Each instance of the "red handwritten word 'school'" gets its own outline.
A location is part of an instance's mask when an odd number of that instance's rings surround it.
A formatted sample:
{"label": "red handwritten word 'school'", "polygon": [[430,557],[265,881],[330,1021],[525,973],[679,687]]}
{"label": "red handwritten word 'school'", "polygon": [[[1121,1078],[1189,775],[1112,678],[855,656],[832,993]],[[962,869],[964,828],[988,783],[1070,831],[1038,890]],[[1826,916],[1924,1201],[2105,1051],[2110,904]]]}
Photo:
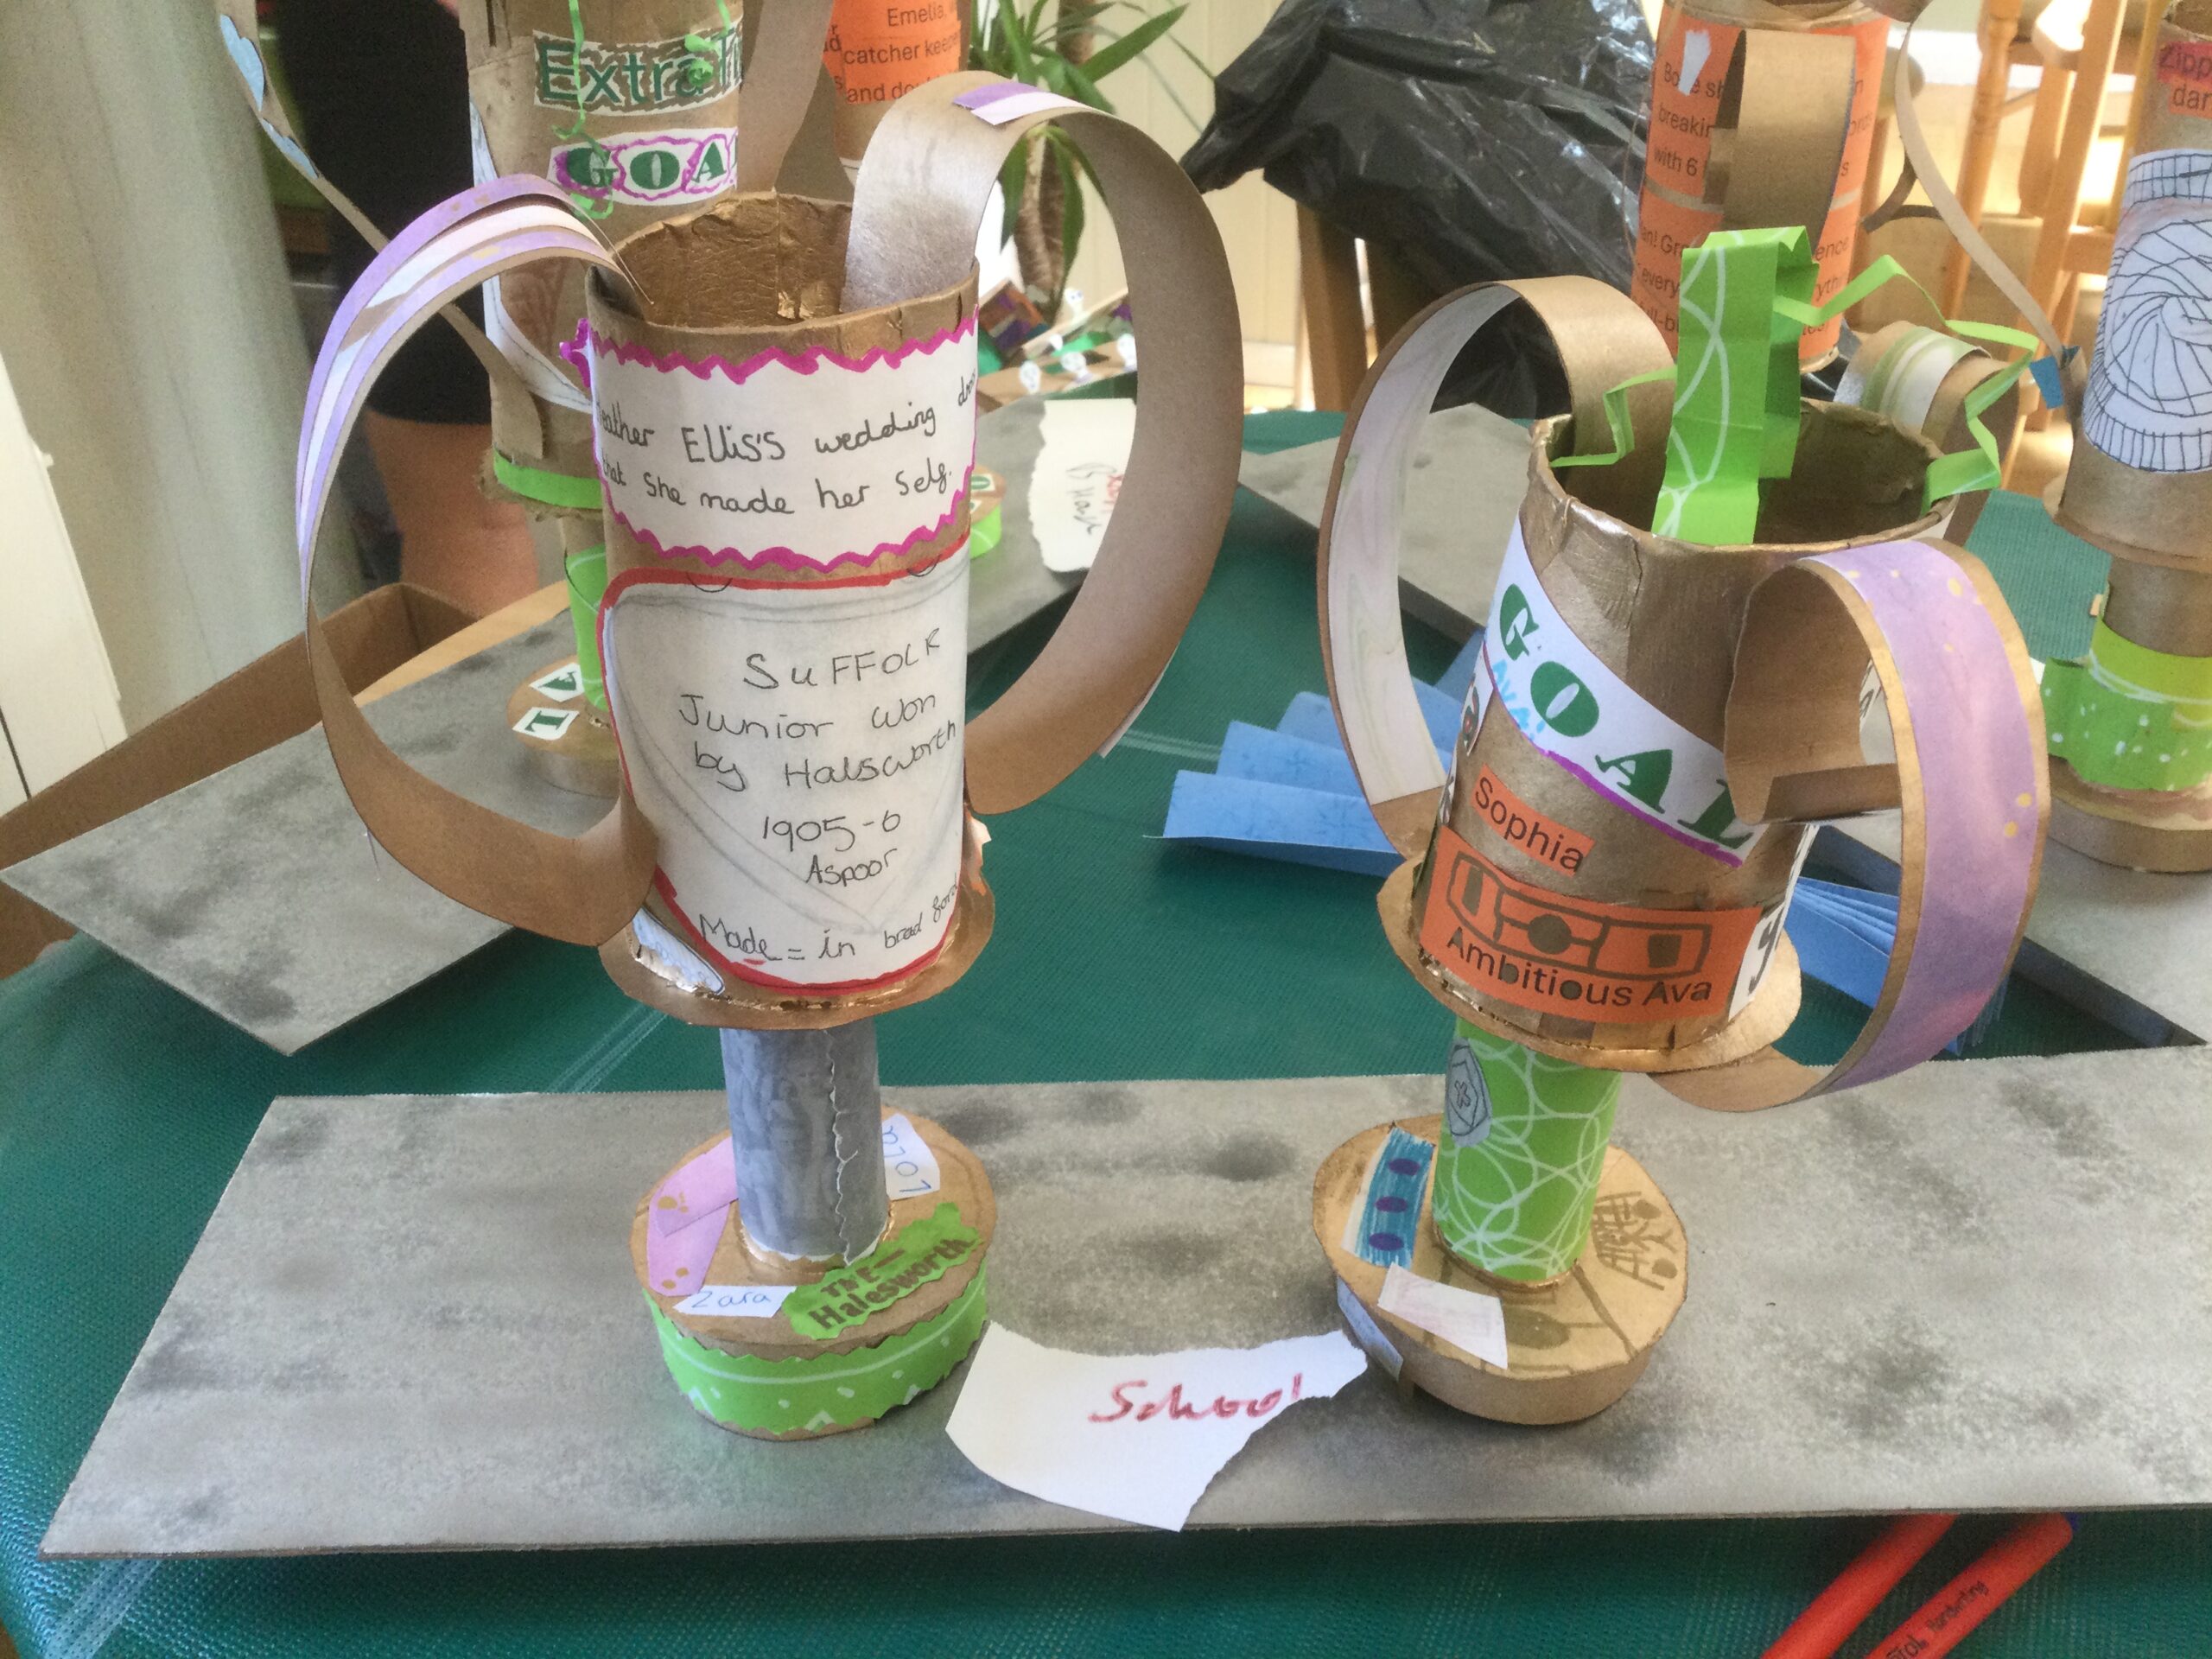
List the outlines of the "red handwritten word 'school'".
{"label": "red handwritten word 'school'", "polygon": [[1252,1420],[1267,1416],[1287,1402],[1296,1402],[1302,1392],[1302,1372],[1294,1373],[1287,1395],[1281,1388],[1247,1401],[1218,1395],[1210,1406],[1197,1406],[1184,1401],[1181,1383],[1173,1383],[1164,1398],[1141,1402],[1129,1398],[1131,1391],[1151,1388],[1148,1380],[1138,1379],[1115,1384],[1109,1391],[1116,1408],[1110,1412],[1089,1414],[1089,1421],[1102,1423],[1121,1421],[1147,1421],[1164,1413],[1172,1421],[1192,1421],[1235,1418],[1241,1413]]}

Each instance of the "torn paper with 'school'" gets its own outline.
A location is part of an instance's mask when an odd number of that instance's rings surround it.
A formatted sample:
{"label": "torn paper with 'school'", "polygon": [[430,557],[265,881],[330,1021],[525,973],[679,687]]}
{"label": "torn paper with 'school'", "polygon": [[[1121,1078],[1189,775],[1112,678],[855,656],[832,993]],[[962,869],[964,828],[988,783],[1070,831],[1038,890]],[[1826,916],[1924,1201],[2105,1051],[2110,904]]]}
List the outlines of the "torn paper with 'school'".
{"label": "torn paper with 'school'", "polygon": [[1206,1349],[1152,1356],[1092,1356],[1049,1349],[994,1323],[976,1350],[946,1433],[976,1467],[1003,1484],[1047,1501],[1135,1523],[1179,1531],[1211,1482],[1256,1432],[1303,1400],[1332,1396],[1367,1367],[1367,1357],[1338,1331],[1281,1340],[1250,1349]]}

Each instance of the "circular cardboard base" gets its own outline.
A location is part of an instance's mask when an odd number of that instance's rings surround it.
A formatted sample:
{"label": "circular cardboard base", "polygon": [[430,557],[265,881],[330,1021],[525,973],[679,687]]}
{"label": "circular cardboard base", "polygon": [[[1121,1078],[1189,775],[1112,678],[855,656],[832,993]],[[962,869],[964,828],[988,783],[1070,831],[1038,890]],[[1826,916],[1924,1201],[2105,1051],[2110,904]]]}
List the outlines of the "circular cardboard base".
{"label": "circular cardboard base", "polygon": [[[1516,1286],[1471,1269],[1446,1250],[1433,1225],[1428,1190],[1424,1188],[1409,1271],[1428,1280],[1495,1296],[1503,1303],[1509,1363],[1502,1370],[1380,1306],[1387,1269],[1361,1257],[1346,1243],[1348,1230],[1363,1215],[1371,1166],[1392,1126],[1384,1123],[1337,1147],[1316,1173],[1313,1225],[1332,1268],[1402,1358],[1399,1379],[1463,1412],[1496,1421],[1532,1425],[1569,1423],[1594,1414],[1619,1400],[1642,1373],[1686,1296],[1688,1261],[1685,1231],[1663,1193],[1637,1160],[1616,1146],[1606,1148],[1589,1243],[1568,1274],[1541,1286]],[[1395,1127],[1433,1144],[1442,1129],[1440,1116],[1400,1121]]]}
{"label": "circular cardboard base", "polygon": [[[719,1427],[763,1440],[808,1440],[868,1427],[882,1414],[934,1387],[965,1357],[982,1331],[985,1311],[985,1260],[995,1226],[995,1200],[986,1172],[970,1150],[933,1121],[910,1112],[906,1115],[938,1162],[941,1186],[934,1192],[893,1200],[885,1238],[860,1265],[882,1281],[895,1283],[906,1249],[900,1236],[949,1204],[977,1236],[972,1249],[947,1269],[823,1338],[806,1334],[785,1308],[755,1318],[683,1312],[696,1293],[705,1288],[808,1286],[846,1274],[847,1265],[787,1260],[750,1243],[734,1205],[696,1224],[719,1227],[720,1239],[702,1286],[654,1284],[647,1269],[647,1230],[667,1175],[643,1198],[634,1216],[630,1243],[634,1272],[652,1306],[664,1359],[696,1410]],[[669,1173],[728,1139],[725,1134],[687,1152]]]}
{"label": "circular cardboard base", "polygon": [[[607,711],[593,707],[580,692],[563,701],[538,690],[535,683],[565,671],[581,676],[575,653],[535,670],[510,697],[505,718],[534,772],[557,788],[610,801],[620,794],[621,772],[613,732]],[[575,715],[557,734],[539,736],[524,728],[525,719],[534,709]]]}
{"label": "circular cardboard base", "polygon": [[1786,1032],[1797,1014],[1802,995],[1801,971],[1794,946],[1784,933],[1757,992],[1739,1015],[1721,1029],[1697,1041],[1673,1048],[1615,1046],[1548,1037],[1498,1018],[1423,956],[1413,902],[1416,861],[1408,859],[1386,880],[1378,894],[1377,906],[1390,946],[1423,988],[1452,1012],[1488,1033],[1518,1042],[1536,1052],[1599,1069],[1644,1073],[1668,1073],[1713,1067],[1738,1060],[1772,1045]]}
{"label": "circular cardboard base", "polygon": [[2121,791],[2084,783],[2065,762],[2053,758],[2050,763],[2052,808],[2049,833],[2053,841],[2096,860],[2120,867],[2160,873],[2191,873],[2212,869],[2212,780],[2184,791]]}

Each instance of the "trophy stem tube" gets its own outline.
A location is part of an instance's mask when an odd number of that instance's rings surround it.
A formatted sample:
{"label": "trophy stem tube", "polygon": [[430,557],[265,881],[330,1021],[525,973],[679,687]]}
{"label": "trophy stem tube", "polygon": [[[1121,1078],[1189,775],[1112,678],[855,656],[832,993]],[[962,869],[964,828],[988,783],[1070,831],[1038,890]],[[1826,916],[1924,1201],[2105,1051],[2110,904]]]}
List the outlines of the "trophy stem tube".
{"label": "trophy stem tube", "polygon": [[1595,1198],[1620,1090],[1621,1075],[1549,1058],[1460,1021],[1447,1073],[1445,1119],[1436,1159],[1431,1211],[1438,1234],[1450,1253],[1495,1278],[1523,1284],[1543,1283],[1570,1272],[1587,1243]]}
{"label": "trophy stem tube", "polygon": [[604,541],[596,539],[598,521],[594,517],[588,532],[594,537],[590,546],[568,550],[564,558],[569,609],[585,696],[593,708],[605,712],[607,702],[597,634],[598,611],[609,579]]}
{"label": "trophy stem tube", "polygon": [[886,1230],[888,1217],[874,1020],[864,1020],[826,1030],[723,1030],[720,1033],[736,1175],[738,1217],[750,1243],[779,1255],[815,1260],[855,1259],[870,1250]]}

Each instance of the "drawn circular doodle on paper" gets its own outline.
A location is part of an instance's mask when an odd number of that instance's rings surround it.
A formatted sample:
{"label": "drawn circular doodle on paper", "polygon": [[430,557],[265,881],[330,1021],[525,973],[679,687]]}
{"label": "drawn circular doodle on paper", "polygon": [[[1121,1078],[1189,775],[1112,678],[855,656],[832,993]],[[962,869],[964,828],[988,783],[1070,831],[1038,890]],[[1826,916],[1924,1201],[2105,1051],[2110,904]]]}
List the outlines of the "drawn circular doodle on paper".
{"label": "drawn circular doodle on paper", "polygon": [[2162,474],[2212,469],[2212,224],[2201,204],[2161,200],[2133,207],[2121,230],[2122,245],[2113,263],[2085,403],[2083,429],[2099,449],[2124,465]]}
{"label": "drawn circular doodle on paper", "polygon": [[1492,1119],[1492,1107],[1487,1084],[1473,1048],[1465,1036],[1459,1035],[1453,1040],[1447,1071],[1446,1118],[1452,1138],[1461,1146],[1477,1145],[1488,1135]]}

